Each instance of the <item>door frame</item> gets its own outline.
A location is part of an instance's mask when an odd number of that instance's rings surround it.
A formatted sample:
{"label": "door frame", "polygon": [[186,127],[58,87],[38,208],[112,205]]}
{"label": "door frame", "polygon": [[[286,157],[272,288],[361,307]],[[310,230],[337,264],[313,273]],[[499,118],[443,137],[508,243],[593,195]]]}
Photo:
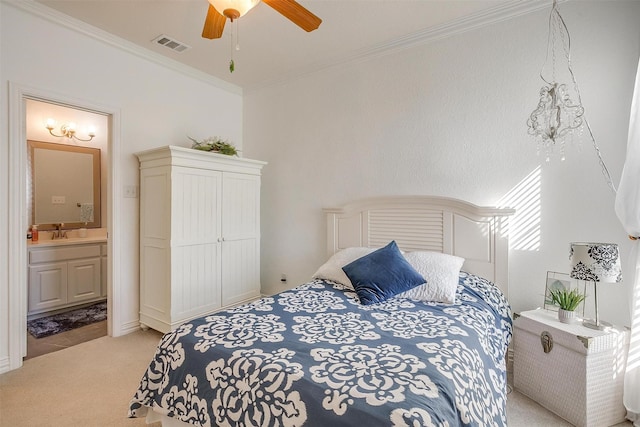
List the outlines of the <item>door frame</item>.
{"label": "door frame", "polygon": [[121,126],[119,109],[82,99],[78,99],[51,91],[9,82],[9,150],[8,247],[8,317],[9,371],[21,367],[26,353],[27,292],[28,265],[26,231],[29,225],[27,219],[26,181],[27,171],[26,100],[31,99],[56,104],[75,109],[88,111],[107,116],[109,129],[108,147],[109,153],[107,191],[107,224],[108,240],[107,287],[108,309],[107,323],[109,336],[118,336],[123,334],[122,325],[122,313],[120,299],[122,292],[120,264],[114,255],[122,252],[121,227],[114,227],[114,224],[120,224],[120,195],[122,187],[122,176],[117,166],[121,151]]}

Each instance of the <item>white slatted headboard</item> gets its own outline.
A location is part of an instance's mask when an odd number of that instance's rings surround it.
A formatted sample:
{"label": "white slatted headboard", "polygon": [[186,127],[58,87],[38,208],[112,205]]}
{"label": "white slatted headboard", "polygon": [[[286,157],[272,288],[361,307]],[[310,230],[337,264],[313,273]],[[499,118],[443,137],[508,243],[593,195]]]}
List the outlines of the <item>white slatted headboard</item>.
{"label": "white slatted headboard", "polygon": [[350,203],[342,207],[324,209],[327,219],[327,230],[328,256],[347,247],[361,246],[370,247],[382,247],[394,239],[402,251],[414,251],[418,250],[433,251],[456,255],[466,259],[463,270],[491,280],[508,296],[508,218],[515,210],[490,207],[481,207],[456,199],[431,196],[393,196],[367,199]]}

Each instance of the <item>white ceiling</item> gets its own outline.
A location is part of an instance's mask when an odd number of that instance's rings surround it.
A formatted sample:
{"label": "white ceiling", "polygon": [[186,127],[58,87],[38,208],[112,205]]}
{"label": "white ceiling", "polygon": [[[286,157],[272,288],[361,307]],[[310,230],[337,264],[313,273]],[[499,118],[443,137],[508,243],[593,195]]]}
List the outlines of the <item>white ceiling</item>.
{"label": "white ceiling", "polygon": [[[421,43],[490,23],[551,6],[550,0],[299,0],[301,4],[324,21],[317,30],[307,33],[289,21],[263,2],[237,20],[240,50],[233,52],[235,71],[230,73],[229,66],[232,50],[231,32],[233,25],[228,21],[222,38],[215,40],[202,39],[201,33],[208,6],[207,0],[36,0],[40,3],[145,48],[228,82],[246,89],[264,86],[318,70]],[[182,54],[151,42],[162,33],[192,47]]]}

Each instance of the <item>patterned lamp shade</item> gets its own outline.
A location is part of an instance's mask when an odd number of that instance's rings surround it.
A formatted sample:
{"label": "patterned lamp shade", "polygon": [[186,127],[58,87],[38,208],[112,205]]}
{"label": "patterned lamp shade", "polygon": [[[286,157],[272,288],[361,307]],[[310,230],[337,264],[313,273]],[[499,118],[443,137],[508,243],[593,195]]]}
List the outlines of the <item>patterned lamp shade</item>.
{"label": "patterned lamp shade", "polygon": [[576,279],[596,282],[615,283],[622,281],[621,265],[618,247],[617,244],[607,243],[571,243],[570,257],[571,269],[570,277]]}

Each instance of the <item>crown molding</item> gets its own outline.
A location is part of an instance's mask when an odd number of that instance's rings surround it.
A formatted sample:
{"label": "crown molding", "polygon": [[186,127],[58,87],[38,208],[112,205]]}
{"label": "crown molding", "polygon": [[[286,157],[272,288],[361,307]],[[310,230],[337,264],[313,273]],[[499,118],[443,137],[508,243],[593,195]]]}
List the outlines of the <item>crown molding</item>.
{"label": "crown molding", "polygon": [[[510,2],[484,10],[468,16],[439,25],[430,27],[420,31],[383,43],[322,62],[317,62],[312,65],[281,76],[276,79],[263,81],[256,85],[245,87],[245,93],[251,91],[271,86],[279,85],[300,78],[315,74],[325,70],[363,62],[398,52],[487,26],[545,9],[551,9],[551,0],[511,0]],[[558,0],[559,4],[570,0]]]}
{"label": "crown molding", "polygon": [[33,0],[0,0],[4,3],[49,21],[60,25],[119,49],[182,74],[229,92],[242,95],[243,91],[241,87],[230,83],[152,51],[91,25],[55,10]]}
{"label": "crown molding", "polygon": [[[98,28],[59,12],[33,0],[0,0],[17,8],[63,26],[150,61],[232,93],[241,94],[272,86],[276,86],[330,69],[359,63],[405,50],[528,14],[550,8],[552,0],[513,0],[459,19],[435,26],[383,43],[324,61],[317,62],[309,66],[281,74],[278,78],[259,82],[243,88],[225,81],[133,43]],[[570,0],[558,0],[559,4]]]}

